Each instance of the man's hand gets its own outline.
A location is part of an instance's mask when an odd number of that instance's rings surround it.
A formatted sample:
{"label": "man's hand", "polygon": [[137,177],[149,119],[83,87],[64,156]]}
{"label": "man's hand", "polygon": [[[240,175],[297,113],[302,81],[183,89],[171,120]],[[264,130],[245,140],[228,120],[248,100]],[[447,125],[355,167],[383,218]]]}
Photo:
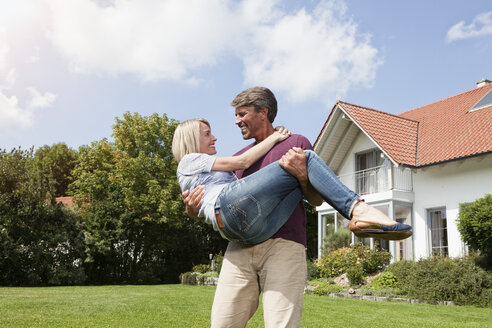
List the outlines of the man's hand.
{"label": "man's hand", "polygon": [[205,185],[199,185],[191,191],[187,190],[182,193],[182,199],[186,206],[186,212],[191,218],[198,219],[198,214],[201,207],[201,201],[203,197],[205,190]]}
{"label": "man's hand", "polygon": [[323,199],[319,194],[314,188],[309,181],[307,170],[306,161],[306,155],[302,149],[298,147],[294,147],[287,152],[287,153],[283,155],[279,162],[280,166],[284,169],[290,174],[298,179],[302,191],[307,201],[314,205],[318,206],[323,203]]}
{"label": "man's hand", "polygon": [[279,162],[280,166],[286,170],[290,174],[295,177],[300,181],[307,181],[308,179],[306,163],[306,156],[304,152],[300,147],[294,147],[287,152],[287,153],[283,155]]}

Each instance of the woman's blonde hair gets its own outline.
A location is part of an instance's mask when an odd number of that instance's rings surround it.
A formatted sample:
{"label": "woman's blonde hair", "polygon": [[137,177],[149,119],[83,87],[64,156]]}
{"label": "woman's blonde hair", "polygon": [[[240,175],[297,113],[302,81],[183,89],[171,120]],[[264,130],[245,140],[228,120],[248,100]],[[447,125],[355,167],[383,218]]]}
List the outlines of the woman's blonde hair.
{"label": "woman's blonde hair", "polygon": [[204,123],[210,128],[209,122],[204,119],[200,118],[198,119],[191,119],[183,122],[178,125],[174,133],[172,145],[172,150],[175,160],[179,163],[184,156],[191,153],[200,153],[200,123]]}

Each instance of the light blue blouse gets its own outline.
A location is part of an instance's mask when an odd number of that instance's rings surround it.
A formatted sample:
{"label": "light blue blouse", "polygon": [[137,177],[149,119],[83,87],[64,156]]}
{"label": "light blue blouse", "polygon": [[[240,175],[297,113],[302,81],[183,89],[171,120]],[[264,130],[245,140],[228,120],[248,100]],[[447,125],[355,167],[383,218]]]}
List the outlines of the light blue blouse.
{"label": "light blue blouse", "polygon": [[210,171],[217,156],[200,153],[193,153],[184,156],[178,165],[177,172],[178,181],[182,191],[188,190],[192,190],[199,185],[206,185],[205,192],[202,201],[202,205],[199,212],[199,216],[205,218],[205,222],[213,225],[214,230],[218,230],[215,214],[215,206],[217,198],[224,187],[230,183],[238,179],[233,172],[223,171]]}

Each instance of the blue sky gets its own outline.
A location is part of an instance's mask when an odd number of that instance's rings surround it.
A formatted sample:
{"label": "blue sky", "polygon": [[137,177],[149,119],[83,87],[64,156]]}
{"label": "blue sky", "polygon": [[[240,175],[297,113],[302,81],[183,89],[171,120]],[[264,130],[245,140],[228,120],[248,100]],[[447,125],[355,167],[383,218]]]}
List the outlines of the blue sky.
{"label": "blue sky", "polygon": [[229,155],[246,145],[234,123],[233,109],[229,105],[235,95],[246,88],[258,85],[269,87],[277,96],[279,112],[275,123],[287,127],[314,142],[337,99],[396,114],[474,88],[476,82],[483,78],[492,79],[492,3],[488,0],[409,1],[375,0],[304,1],[254,0],[0,0],[0,149],[37,147],[63,142],[74,149],[105,137],[111,139],[112,124],[127,111],[148,115],[159,112],[181,121],[196,117],[205,117],[211,122],[220,155]]}

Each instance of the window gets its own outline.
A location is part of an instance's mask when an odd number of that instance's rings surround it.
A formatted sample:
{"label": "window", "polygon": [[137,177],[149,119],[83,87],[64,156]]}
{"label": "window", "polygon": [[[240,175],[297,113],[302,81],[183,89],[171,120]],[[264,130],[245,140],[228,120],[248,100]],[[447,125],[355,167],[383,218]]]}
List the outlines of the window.
{"label": "window", "polygon": [[[387,240],[368,238],[360,238],[354,235],[354,241],[359,242],[361,242],[363,245],[370,246],[371,249],[385,250],[389,251],[389,241]],[[379,210],[387,215],[389,215],[389,204],[385,204],[375,205],[373,203],[372,207],[373,206]]]}
{"label": "window", "polygon": [[321,252],[325,252],[326,245],[325,244],[325,237],[337,231],[342,227],[347,228],[350,222],[349,220],[345,219],[342,215],[337,212],[330,212],[322,216],[322,229],[321,233],[322,239]]}
{"label": "window", "polygon": [[[388,240],[378,239],[374,239],[374,248],[380,250],[384,250],[389,251],[389,242]],[[390,209],[389,204],[385,205],[373,205],[374,207],[382,212],[387,215],[392,216],[388,213]]]}
{"label": "window", "polygon": [[379,192],[386,187],[384,183],[386,180],[386,170],[380,170],[384,162],[384,158],[381,156],[381,152],[378,148],[370,151],[358,154],[356,154],[356,193],[361,195]]}
{"label": "window", "polygon": [[447,228],[446,213],[445,208],[441,208],[437,209],[428,210],[430,236],[431,254],[441,256],[448,256],[448,251]]}
{"label": "window", "polygon": [[474,105],[470,111],[471,112],[492,106],[492,90],[490,90],[485,96]]}
{"label": "window", "polygon": [[[413,241],[412,237],[406,239],[395,242],[396,249],[395,250],[395,255],[394,257],[396,261],[405,260],[413,260]],[[407,204],[396,204],[394,207],[395,219],[397,222],[405,224],[412,225],[412,221],[411,219],[412,213],[412,209],[411,205]]]}

